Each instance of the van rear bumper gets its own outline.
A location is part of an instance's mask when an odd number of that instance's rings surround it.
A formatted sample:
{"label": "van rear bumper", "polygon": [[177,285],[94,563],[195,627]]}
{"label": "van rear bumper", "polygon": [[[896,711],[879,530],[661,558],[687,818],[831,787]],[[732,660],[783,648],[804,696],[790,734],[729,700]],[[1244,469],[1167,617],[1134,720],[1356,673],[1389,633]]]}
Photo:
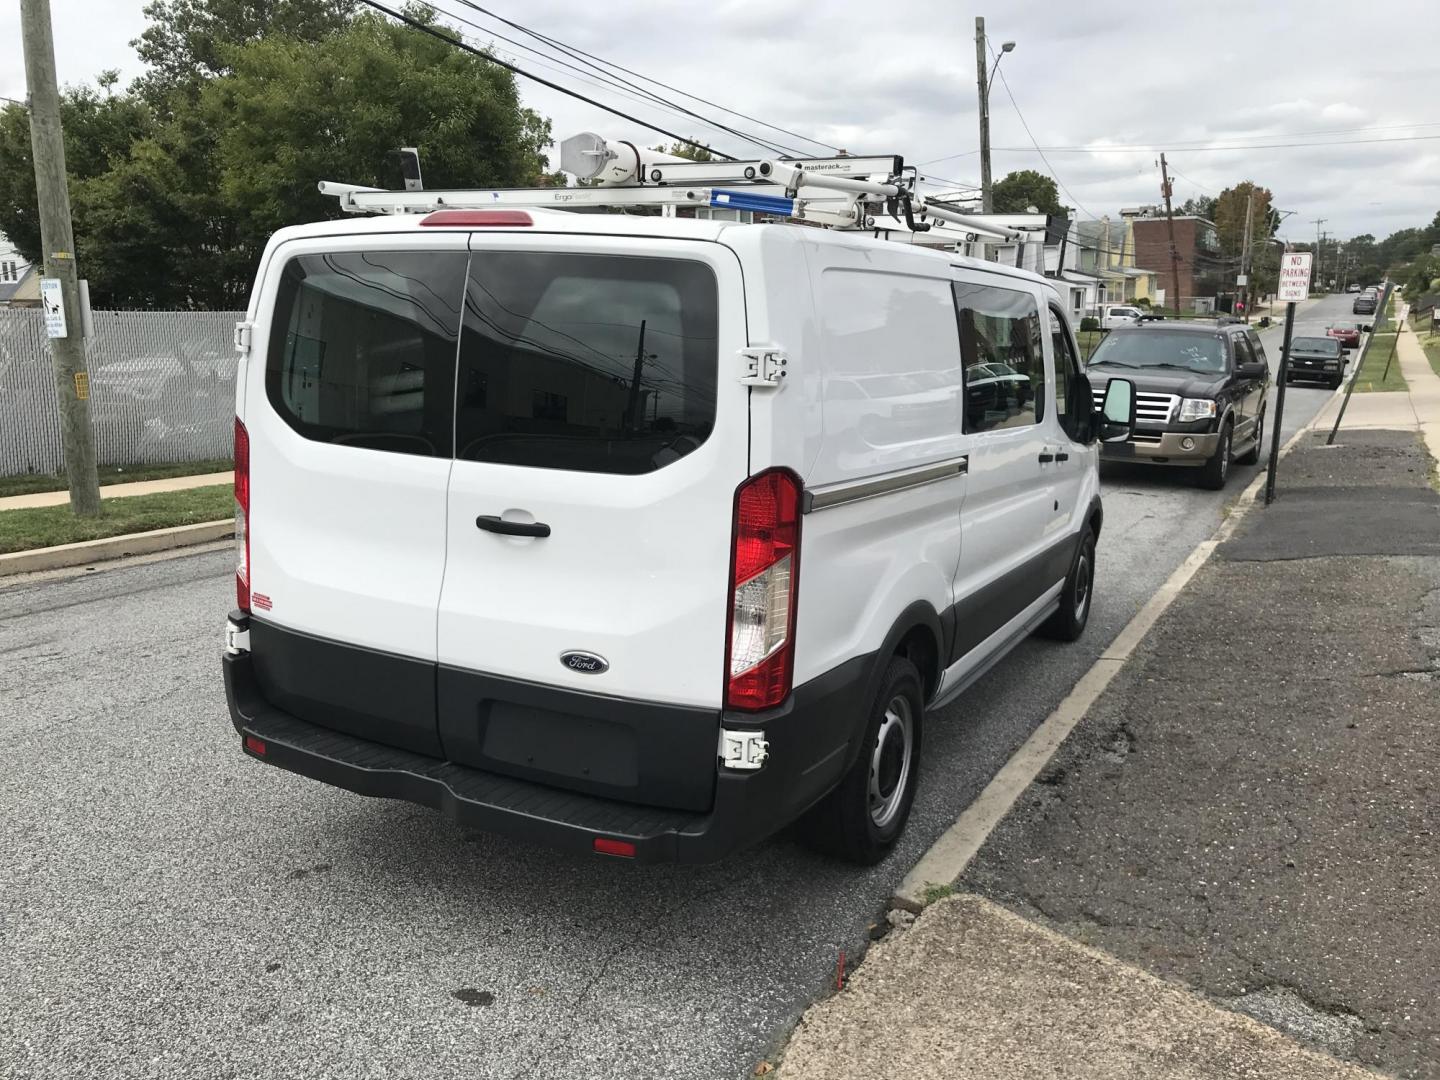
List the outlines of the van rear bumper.
{"label": "van rear bumper", "polygon": [[715,796],[712,808],[705,813],[637,805],[487,772],[353,736],[302,720],[269,704],[260,693],[249,652],[224,656],[224,679],[230,712],[244,752],[255,759],[362,795],[399,799],[431,807],[459,824],[582,854],[594,854],[596,837],[633,842],[637,862],[712,862],[782,829],[827,793],[842,776],[865,725],[864,695],[873,657],[860,657],[795,690],[787,704],[766,714],[726,716],[725,726],[763,729],[770,755],[762,768],[745,774],[719,768],[717,751]]}

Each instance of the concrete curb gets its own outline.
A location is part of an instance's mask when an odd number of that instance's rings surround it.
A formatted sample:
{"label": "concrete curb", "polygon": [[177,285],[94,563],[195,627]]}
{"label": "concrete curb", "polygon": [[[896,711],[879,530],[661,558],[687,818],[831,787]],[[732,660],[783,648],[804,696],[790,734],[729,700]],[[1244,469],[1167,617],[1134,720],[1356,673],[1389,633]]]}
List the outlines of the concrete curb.
{"label": "concrete curb", "polygon": [[195,524],[0,555],[0,578],[26,573],[78,566],[135,555],[163,551],[216,541],[233,535],[234,523],[231,518],[220,521]]}
{"label": "concrete curb", "polygon": [[[1008,760],[950,828],[941,835],[903,879],[890,900],[892,907],[918,913],[927,905],[927,893],[934,887],[947,887],[957,880],[991,833],[1107,687],[1161,615],[1211,556],[1216,548],[1233,534],[1242,519],[1261,498],[1268,471],[1262,469],[1237,499],[1234,508],[1210,539],[1201,542],[1122,630],[1055,709]],[[1312,420],[1301,426],[1281,447],[1281,460],[1314,427],[1314,421],[1325,411],[1323,406]],[[1332,395],[1344,393],[1343,383]]]}

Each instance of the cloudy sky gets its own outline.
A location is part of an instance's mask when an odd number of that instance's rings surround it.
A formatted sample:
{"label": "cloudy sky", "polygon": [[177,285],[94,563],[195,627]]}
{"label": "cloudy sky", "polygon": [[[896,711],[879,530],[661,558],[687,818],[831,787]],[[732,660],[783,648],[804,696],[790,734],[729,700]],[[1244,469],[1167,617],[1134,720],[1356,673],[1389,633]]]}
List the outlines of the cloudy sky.
{"label": "cloudy sky", "polygon": [[[992,44],[1015,40],[992,90],[993,173],[1031,167],[1058,175],[1064,202],[1093,217],[1159,199],[1158,152],[1164,150],[1174,171],[1177,200],[1249,178],[1273,190],[1277,208],[1295,211],[1280,232],[1297,241],[1314,235],[1316,217],[1340,237],[1428,223],[1440,208],[1440,65],[1415,43],[1436,33],[1434,0],[1394,0],[1378,6],[1328,0],[1142,5],[1120,0],[1009,0],[984,7],[923,0],[892,6],[848,0],[475,0],[485,8],[590,53],[698,96],[699,101],[653,89],[703,115],[814,154],[824,148],[717,110],[718,105],[855,153],[899,153],[939,184],[979,182],[974,17],[985,15]],[[535,47],[532,39],[457,0],[433,0],[466,35],[525,67],[658,125],[740,156],[763,153],[738,138],[603,84],[593,70],[581,75],[498,38],[497,33]],[[112,66],[128,79],[141,70],[128,43],[144,28],[143,0],[52,0],[61,80],[79,83]],[[527,103],[553,119],[557,137],[582,129],[655,144],[662,136],[522,79]],[[0,96],[24,98],[17,0],[0,0]]]}

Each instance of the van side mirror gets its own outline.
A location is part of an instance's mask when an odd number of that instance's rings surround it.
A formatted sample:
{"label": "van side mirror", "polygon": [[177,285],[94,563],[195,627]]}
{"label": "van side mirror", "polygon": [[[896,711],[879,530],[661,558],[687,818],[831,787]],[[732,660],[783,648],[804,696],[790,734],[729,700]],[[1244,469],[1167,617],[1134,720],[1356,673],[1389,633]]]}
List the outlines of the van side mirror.
{"label": "van side mirror", "polygon": [[1269,373],[1266,364],[1259,362],[1252,362],[1239,364],[1236,369],[1236,376],[1243,380],[1262,379]]}
{"label": "van side mirror", "polygon": [[1113,378],[1108,381],[1102,406],[1099,436],[1101,441],[1107,443],[1125,442],[1130,436],[1136,424],[1136,398],[1134,384],[1129,379]]}

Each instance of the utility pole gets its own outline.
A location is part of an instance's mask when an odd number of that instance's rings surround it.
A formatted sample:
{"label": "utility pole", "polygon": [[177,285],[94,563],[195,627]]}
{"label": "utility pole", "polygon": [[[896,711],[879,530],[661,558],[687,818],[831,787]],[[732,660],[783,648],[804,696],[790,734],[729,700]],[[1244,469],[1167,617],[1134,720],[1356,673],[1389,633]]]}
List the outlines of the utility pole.
{"label": "utility pole", "polygon": [[1244,304],[1244,321],[1248,324],[1250,317],[1250,301],[1251,291],[1249,280],[1251,269],[1252,223],[1253,189],[1247,196],[1247,204],[1245,226],[1243,234],[1241,272],[1245,279],[1245,284],[1242,288],[1242,300]]}
{"label": "utility pole", "polygon": [[1177,317],[1181,314],[1181,300],[1178,269],[1180,258],[1175,240],[1172,204],[1172,185],[1169,176],[1164,153],[1159,156],[1162,172],[1162,192],[1165,202],[1172,275],[1172,285],[1175,293],[1173,304]]}
{"label": "utility pole", "polygon": [[1323,239],[1323,235],[1320,227],[1329,219],[1312,219],[1317,228],[1317,236],[1312,280],[1323,288],[1324,279],[1321,270],[1321,262]]}
{"label": "utility pole", "polygon": [[979,103],[980,146],[982,198],[982,212],[990,215],[993,211],[993,203],[991,171],[990,133],[988,100],[989,94],[986,47],[985,21],[983,17],[975,17],[975,33]]}
{"label": "utility pole", "polygon": [[[42,240],[43,264],[42,290],[48,278],[59,282],[64,335],[50,337],[50,349],[55,373],[66,471],[72,511],[79,516],[98,516],[101,511],[94,440],[89,418],[89,387],[79,292],[79,276],[75,258],[49,0],[21,0],[20,9],[29,103],[29,114]],[[48,313],[54,292],[47,289],[44,295]]]}

